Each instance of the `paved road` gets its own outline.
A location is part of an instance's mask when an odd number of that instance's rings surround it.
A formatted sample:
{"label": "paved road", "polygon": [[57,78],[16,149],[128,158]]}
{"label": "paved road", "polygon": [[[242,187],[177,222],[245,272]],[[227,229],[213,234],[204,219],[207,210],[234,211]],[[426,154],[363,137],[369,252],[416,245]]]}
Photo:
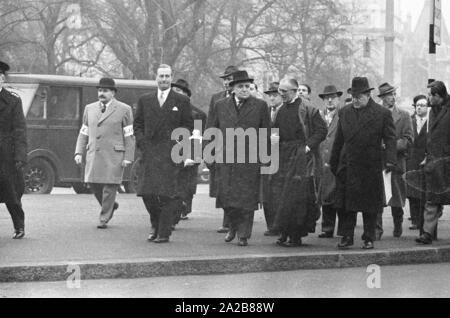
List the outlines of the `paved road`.
{"label": "paved road", "polygon": [[89,298],[93,297],[188,298],[283,298],[324,297],[328,298],[343,297],[367,297],[382,298],[415,297],[421,298],[450,297],[450,264],[391,267],[381,268],[381,289],[368,289],[367,281],[372,272],[368,274],[366,268],[267,273],[229,275],[203,276],[170,277],[129,280],[115,280],[81,281],[81,289],[67,289],[67,282],[42,283],[0,284],[0,297],[32,297],[45,298],[52,297]]}

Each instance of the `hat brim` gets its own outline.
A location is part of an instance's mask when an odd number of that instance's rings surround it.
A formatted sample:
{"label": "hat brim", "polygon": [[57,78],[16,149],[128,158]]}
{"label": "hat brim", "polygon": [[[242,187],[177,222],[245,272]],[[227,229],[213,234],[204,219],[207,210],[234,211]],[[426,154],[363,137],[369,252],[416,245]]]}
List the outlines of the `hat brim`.
{"label": "hat brim", "polygon": [[398,89],[395,87],[385,92],[382,92],[384,93],[378,95],[378,97],[382,97],[387,95],[391,93],[396,91]]}
{"label": "hat brim", "polygon": [[172,83],[171,86],[174,87],[178,88],[182,90],[187,93],[190,98],[192,95],[192,94],[191,90],[187,88],[182,86],[175,83]]}
{"label": "hat brim", "polygon": [[226,74],[219,76],[219,78],[224,79],[233,75],[235,73],[228,73],[230,74]]}
{"label": "hat brim", "polygon": [[230,86],[232,87],[233,86],[240,83],[254,83],[254,79],[250,78],[246,79],[241,79],[230,82],[229,85]]}
{"label": "hat brim", "polygon": [[368,88],[368,89],[357,91],[351,90],[350,94],[353,95],[361,94],[373,91],[376,88]]}
{"label": "hat brim", "polygon": [[100,89],[107,89],[112,90],[116,92],[119,90],[115,87],[107,86],[98,86],[95,88]]}
{"label": "hat brim", "polygon": [[267,95],[272,94],[276,94],[274,93],[279,94],[279,91],[277,90],[268,90],[270,91],[266,91],[263,93]]}
{"label": "hat brim", "polygon": [[318,96],[322,99],[327,96],[336,95],[339,97],[342,97],[343,93],[344,92],[336,92],[332,93],[320,94]]}

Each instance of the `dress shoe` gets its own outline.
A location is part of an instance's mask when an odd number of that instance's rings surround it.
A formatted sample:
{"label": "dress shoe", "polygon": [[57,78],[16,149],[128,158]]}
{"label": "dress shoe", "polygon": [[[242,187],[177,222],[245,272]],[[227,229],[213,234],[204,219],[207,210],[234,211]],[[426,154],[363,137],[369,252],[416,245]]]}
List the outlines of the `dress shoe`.
{"label": "dress shoe", "polygon": [[108,227],[106,223],[101,223],[103,224],[100,224],[96,227],[99,229],[107,229],[107,227]]}
{"label": "dress shoe", "polygon": [[299,240],[290,240],[286,243],[282,245],[282,246],[290,248],[299,247],[303,246],[302,245],[302,241],[301,239]]}
{"label": "dress shoe", "polygon": [[324,239],[332,238],[334,237],[332,232],[324,232],[318,236],[319,238]]}
{"label": "dress shoe", "polygon": [[169,243],[169,238],[158,238],[152,242],[155,242],[153,243],[160,244]]}
{"label": "dress shoe", "polygon": [[403,223],[403,219],[399,219],[401,220],[394,220],[394,229],[393,234],[394,238],[400,238],[402,236],[403,232],[402,223]]}
{"label": "dress shoe", "polygon": [[229,231],[226,237],[225,238],[225,242],[229,243],[233,241],[234,240],[236,236],[236,232],[234,231]]}
{"label": "dress shoe", "polygon": [[25,236],[25,231],[22,229],[20,229],[16,231],[15,232],[13,236],[13,239],[18,240],[23,239]]}
{"label": "dress shoe", "polygon": [[149,238],[148,236],[148,241],[151,242],[155,241],[157,239],[157,235],[155,234],[150,234]]}
{"label": "dress shoe", "polygon": [[227,228],[224,227],[222,228],[217,231],[217,233],[224,234],[228,233],[230,230],[231,229]]}
{"label": "dress shoe", "polygon": [[425,232],[420,237],[415,240],[416,242],[416,243],[424,245],[431,245],[433,240],[431,235]]}
{"label": "dress shoe", "polygon": [[240,238],[239,241],[238,246],[244,247],[248,246],[248,240],[244,238]]}
{"label": "dress shoe", "polygon": [[268,237],[272,237],[279,236],[279,233],[278,233],[274,231],[269,230],[265,232],[264,235],[264,236]]}
{"label": "dress shoe", "polygon": [[372,241],[365,241],[362,247],[363,250],[370,250],[374,249],[374,245]]}
{"label": "dress shoe", "polygon": [[417,225],[411,225],[413,226],[409,227],[409,230],[413,231],[420,230],[419,226]]}
{"label": "dress shoe", "polygon": [[189,217],[187,216],[183,216],[179,219],[183,221],[189,220]]}
{"label": "dress shoe", "polygon": [[338,248],[341,249],[346,249],[354,245],[354,238],[352,237],[343,237],[338,245]]}

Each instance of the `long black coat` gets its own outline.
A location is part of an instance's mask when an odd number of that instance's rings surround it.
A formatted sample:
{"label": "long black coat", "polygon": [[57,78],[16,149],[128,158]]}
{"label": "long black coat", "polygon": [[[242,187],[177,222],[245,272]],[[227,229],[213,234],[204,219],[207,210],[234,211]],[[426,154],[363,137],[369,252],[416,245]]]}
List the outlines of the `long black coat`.
{"label": "long black coat", "polygon": [[171,90],[163,107],[160,107],[157,96],[157,92],[146,95],[140,98],[134,124],[135,133],[137,146],[141,151],[143,155],[142,160],[141,171],[139,177],[138,196],[157,195],[171,197],[183,197],[183,191],[180,173],[183,168],[184,164],[175,164],[172,159],[171,155],[173,147],[176,145],[176,141],[171,140],[172,132],[178,128],[186,128],[192,131],[194,125],[190,101],[187,97],[179,94]]}
{"label": "long black coat", "polygon": [[[210,102],[207,120],[207,127],[211,127],[213,119],[215,115],[216,105],[217,102],[223,99],[227,98],[227,91],[222,91],[224,92],[220,92],[213,95]],[[217,194],[216,171],[215,166],[214,164],[210,164],[208,165],[209,171],[209,193],[210,197],[215,198],[216,198]]]}
{"label": "long black coat", "polygon": [[[237,208],[252,211],[257,210],[260,199],[261,163],[248,163],[248,152],[246,155],[245,163],[226,163],[226,150],[230,149],[228,145],[225,145],[221,152],[219,148],[215,154],[223,153],[224,163],[216,163],[217,201],[217,206],[225,208]],[[226,141],[226,128],[242,128],[245,130],[252,128],[258,129],[263,128],[270,129],[270,117],[267,104],[262,100],[252,97],[246,101],[238,114],[233,95],[216,103],[214,115],[209,122],[210,127],[218,128],[222,133]],[[246,138],[245,144],[246,150],[250,147],[248,138]],[[234,148],[235,157],[238,153],[237,146],[235,143]]]}
{"label": "long black coat", "polygon": [[21,162],[26,163],[27,159],[26,123],[23,112],[21,99],[12,94],[3,88],[0,93],[0,203],[20,204],[20,200],[24,192],[24,183],[22,171],[16,169],[15,162]]}
{"label": "long black coat", "polygon": [[437,115],[433,110],[430,112],[429,123],[429,130],[427,138],[427,164],[425,167],[425,174],[427,186],[427,200],[428,200],[435,204],[448,205],[450,204],[450,95],[445,101],[441,111]]}
{"label": "long black coat", "polygon": [[[416,171],[421,169],[420,165],[425,159],[426,155],[427,133],[427,123],[425,123],[419,134],[417,131],[417,125],[416,116],[413,116],[412,118],[414,137],[414,141],[410,148],[409,153],[406,164],[407,166],[407,171]],[[412,198],[423,199],[425,195],[424,187],[420,187],[408,185],[407,190],[407,197]]]}
{"label": "long black coat", "polygon": [[[386,161],[392,164],[396,164],[396,137],[395,128],[391,112],[370,99],[369,104],[364,108],[357,110],[351,104],[340,110],[338,127],[330,161],[331,170],[339,180],[338,185],[343,188],[338,190],[339,200],[347,211],[359,211],[375,213],[385,205],[384,183],[382,174],[383,168],[383,162],[382,141],[385,145]],[[345,165],[340,165],[341,152],[345,144]]]}

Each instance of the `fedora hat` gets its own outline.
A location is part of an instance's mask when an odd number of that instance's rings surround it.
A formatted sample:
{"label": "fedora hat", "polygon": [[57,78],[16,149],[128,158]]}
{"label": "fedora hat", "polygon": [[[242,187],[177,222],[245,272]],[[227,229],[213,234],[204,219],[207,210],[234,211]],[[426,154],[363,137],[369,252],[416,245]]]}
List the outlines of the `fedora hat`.
{"label": "fedora hat", "polygon": [[10,70],[10,66],[7,63],[0,61],[0,73],[3,73],[4,74]]}
{"label": "fedora hat", "polygon": [[97,89],[101,89],[100,88],[104,89],[108,89],[113,90],[117,92],[117,89],[115,85],[115,81],[111,78],[102,78],[101,80],[100,78],[99,84],[97,87]]}
{"label": "fedora hat", "polygon": [[233,74],[233,81],[229,83],[230,87],[231,87],[239,83],[246,82],[254,83],[254,79],[249,77],[247,71],[239,71]]}
{"label": "fedora hat", "polygon": [[171,84],[172,87],[176,87],[182,90],[190,97],[192,96],[192,93],[189,87],[189,85],[187,81],[183,79],[178,79],[176,82]]}
{"label": "fedora hat", "polygon": [[319,94],[319,96],[322,100],[323,99],[327,96],[332,95],[336,95],[339,97],[341,97],[343,94],[343,92],[337,90],[337,88],[333,85],[329,85],[324,88],[324,92],[321,94]]}
{"label": "fedora hat", "polygon": [[386,95],[396,91],[397,88],[392,86],[388,83],[383,83],[383,84],[379,86],[379,93],[378,97],[382,97]]}
{"label": "fedora hat", "polygon": [[352,86],[350,90],[350,92],[352,95],[356,95],[369,92],[375,89],[373,88],[371,88],[367,77],[354,77],[352,81]]}
{"label": "fedora hat", "polygon": [[271,94],[277,93],[278,95],[279,91],[278,91],[280,83],[278,82],[272,82],[274,83],[270,83],[268,90],[264,92],[264,93],[268,95]]}
{"label": "fedora hat", "polygon": [[239,71],[239,69],[235,66],[228,66],[225,71],[224,74],[219,77],[223,79],[228,77]]}

